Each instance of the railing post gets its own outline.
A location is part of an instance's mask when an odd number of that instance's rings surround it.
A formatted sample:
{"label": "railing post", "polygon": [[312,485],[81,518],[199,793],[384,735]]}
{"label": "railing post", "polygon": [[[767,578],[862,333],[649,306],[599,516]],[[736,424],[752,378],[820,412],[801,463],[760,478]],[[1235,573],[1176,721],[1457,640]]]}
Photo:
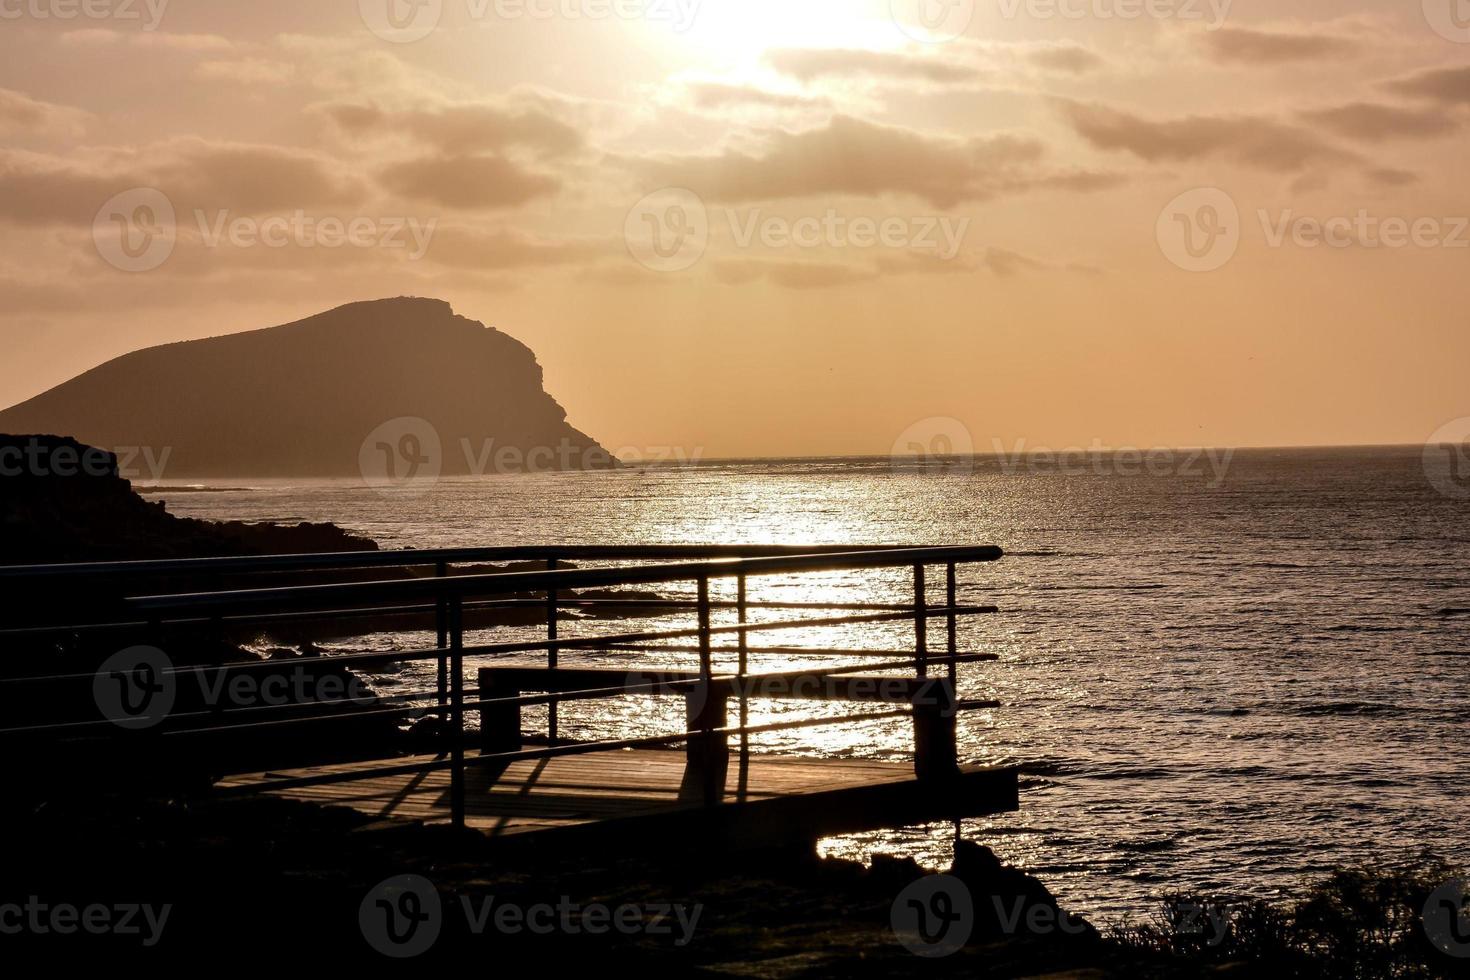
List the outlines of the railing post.
{"label": "railing post", "polygon": [[[447,684],[448,674],[447,655],[443,652],[448,644],[448,614],[447,601],[441,589],[436,599],[436,626],[437,642],[436,647],[440,652],[437,667],[437,688],[440,707],[447,706]],[[436,578],[447,578],[448,567],[446,562],[437,562],[435,570]],[[442,713],[439,717],[440,722],[445,721]]]}
{"label": "railing post", "polygon": [[449,598],[450,665],[451,713],[450,736],[453,740],[451,751],[451,805],[453,826],[457,829],[463,829],[465,825],[464,721],[463,714],[463,617],[462,598],[455,594]]}
{"label": "railing post", "polygon": [[[748,791],[750,748],[748,728],[748,704],[746,676],[748,672],[748,631],[742,628],[738,633],[738,674],[740,686],[739,714],[740,734],[740,754],[737,793],[737,798],[743,802]],[[739,624],[746,624],[748,616],[747,576],[742,573],[737,578],[737,610]]]}
{"label": "railing post", "polygon": [[925,568],[922,564],[914,566],[915,662],[917,675],[921,678],[928,677],[927,627],[927,606]]}
{"label": "railing post", "polygon": [[713,686],[709,584],[708,575],[701,575],[698,581],[698,602],[700,677],[698,687],[686,695],[686,717],[691,735],[688,742],[685,776],[680,793],[680,800],[700,801],[707,806],[715,805],[722,799],[728,772],[728,740],[725,734],[715,734],[714,730],[727,726],[727,697],[730,692],[724,684],[718,691]]}
{"label": "railing post", "polygon": [[711,609],[709,591],[709,577],[702,574],[698,581],[697,610],[699,637],[699,648],[701,683],[707,685],[712,676],[711,625]]}
{"label": "railing post", "polygon": [[[546,601],[547,627],[547,638],[554,643],[558,638],[558,589],[548,589]],[[558,702],[553,700],[548,703],[548,734],[549,744],[555,744],[558,739]],[[549,669],[557,669],[559,663],[558,648],[552,645],[547,648]],[[558,560],[550,557],[547,561],[548,571],[555,571],[558,567]]]}
{"label": "railing post", "polygon": [[480,744],[482,752],[491,754],[521,751],[523,747],[521,732],[522,707],[513,700],[521,696],[522,690],[502,672],[490,667],[482,667],[477,671],[479,696],[480,701],[498,701],[503,702],[480,708],[481,732]]}
{"label": "railing post", "polygon": [[947,679],[935,679],[920,687],[912,705],[915,774],[919,780],[927,782],[942,782],[959,774],[958,764],[955,699],[954,686]]}
{"label": "railing post", "polygon": [[949,612],[947,618],[947,653],[949,658],[948,669],[948,677],[951,685],[957,685],[957,664],[955,659],[957,655],[957,572],[956,562],[948,562],[946,570],[946,601]]}

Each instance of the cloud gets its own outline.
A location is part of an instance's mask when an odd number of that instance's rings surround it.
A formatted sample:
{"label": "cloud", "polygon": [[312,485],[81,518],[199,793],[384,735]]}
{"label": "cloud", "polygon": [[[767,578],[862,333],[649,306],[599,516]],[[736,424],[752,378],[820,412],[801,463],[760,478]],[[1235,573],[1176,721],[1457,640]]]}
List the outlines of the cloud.
{"label": "cloud", "polygon": [[1313,166],[1333,165],[1357,159],[1354,155],[1321,139],[1315,134],[1268,118],[1251,116],[1192,116],[1160,121],[1152,120],[1101,105],[1057,98],[1056,102],[1077,133],[1097,149],[1127,151],[1149,162],[1225,159],[1253,168],[1280,173],[1294,173]]}
{"label": "cloud", "polygon": [[1394,168],[1377,168],[1367,171],[1366,176],[1373,183],[1382,187],[1400,187],[1418,183],[1420,178],[1416,173]]}
{"label": "cloud", "polygon": [[196,74],[203,79],[227,81],[248,85],[280,85],[293,81],[297,76],[297,66],[287,62],[252,57],[239,59],[215,60],[201,62],[196,68]]}
{"label": "cloud", "polygon": [[513,147],[525,148],[542,155],[561,155],[580,149],[584,143],[582,134],[540,105],[514,105],[506,102],[454,103],[390,111],[372,103],[334,102],[317,107],[344,132],[358,139],[397,137],[428,143],[446,154],[466,154],[490,151],[500,152]]}
{"label": "cloud", "polygon": [[891,275],[922,274],[970,274],[976,271],[974,264],[957,255],[947,258],[935,251],[919,251],[911,249],[886,253],[876,257],[875,264],[880,272]]}
{"label": "cloud", "polygon": [[1322,34],[1275,32],[1226,27],[1203,34],[1199,38],[1213,61],[1226,64],[1269,65],[1309,61],[1333,60],[1354,54],[1359,50],[1359,42],[1346,38]]}
{"label": "cloud", "polygon": [[1025,58],[1032,64],[1045,70],[1073,74],[1084,74],[1103,67],[1106,63],[1104,59],[1088,49],[1072,43],[1038,46],[1026,53]]}
{"label": "cloud", "polygon": [[528,170],[503,157],[485,154],[472,155],[432,156],[391,164],[379,171],[379,181],[386,188],[404,197],[452,208],[481,209],[498,209],[515,207],[537,198],[558,193],[562,183],[552,176]]}
{"label": "cloud", "polygon": [[60,38],[60,43],[67,47],[96,49],[103,48],[131,48],[185,52],[217,52],[230,50],[235,46],[227,37],[211,34],[186,34],[161,31],[126,31],[101,28],[87,28],[65,32]]}
{"label": "cloud", "polygon": [[877,274],[873,269],[836,263],[751,259],[718,259],[711,262],[715,280],[727,285],[742,285],[759,280],[765,280],[786,288],[797,289],[812,289],[829,288],[876,278]]}
{"label": "cloud", "polygon": [[715,109],[750,106],[779,109],[816,109],[830,106],[830,100],[788,93],[773,92],[752,87],[712,82],[699,82],[688,85],[688,90],[692,104],[699,109]]}
{"label": "cloud", "polygon": [[343,174],[341,164],[310,152],[265,145],[213,142],[191,137],[153,144],[134,150],[95,151],[71,154],[66,158],[16,151],[0,152],[0,180],[9,192],[0,197],[0,218],[22,223],[90,225],[100,207],[115,194],[138,187],[153,187],[165,193],[178,212],[228,210],[241,215],[328,206],[352,206],[366,198],[367,183],[359,177]]}
{"label": "cloud", "polygon": [[1339,136],[1362,141],[1377,141],[1399,138],[1417,138],[1438,136],[1460,128],[1460,121],[1440,110],[1411,108],[1376,103],[1356,102],[1326,109],[1303,111],[1300,116]]}
{"label": "cloud", "polygon": [[1430,69],[1387,83],[1386,87],[1401,94],[1451,105],[1470,105],[1470,66],[1464,67]]}
{"label": "cloud", "polygon": [[990,247],[986,251],[983,261],[984,267],[999,278],[1010,278],[1024,272],[1062,272],[1086,275],[1099,275],[1102,271],[1096,267],[1074,263],[1059,264],[1040,259],[1011,250],[997,247]]}
{"label": "cloud", "polygon": [[838,114],[823,127],[796,132],[776,130],[766,132],[758,152],[729,149],[716,155],[645,157],[625,161],[649,187],[684,186],[712,202],[744,202],[839,194],[863,196],[909,195],[946,209],[963,201],[989,199],[1002,194],[1049,187],[1085,191],[1117,181],[1113,177],[1083,172],[1055,173],[1044,170],[1045,147],[1032,137],[1004,134],[967,138],[938,137]]}
{"label": "cloud", "polygon": [[973,80],[981,75],[977,68],[904,53],[840,49],[778,49],[767,52],[763,60],[777,71],[806,82],[825,77],[867,77],[894,80],[917,80],[945,84],[961,83]]}
{"label": "cloud", "polygon": [[79,138],[93,117],[82,110],[38,100],[17,91],[0,88],[0,132],[8,136],[23,135],[37,135]]}
{"label": "cloud", "polygon": [[568,239],[539,238],[511,229],[483,229],[439,226],[435,234],[426,259],[442,265],[465,269],[494,270],[591,263],[620,254],[618,244],[610,241],[586,238]]}

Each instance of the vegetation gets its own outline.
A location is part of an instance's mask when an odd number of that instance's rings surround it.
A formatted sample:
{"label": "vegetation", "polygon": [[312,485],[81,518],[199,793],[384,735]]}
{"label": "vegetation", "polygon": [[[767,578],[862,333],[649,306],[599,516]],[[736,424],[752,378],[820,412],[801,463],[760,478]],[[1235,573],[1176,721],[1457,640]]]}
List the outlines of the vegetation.
{"label": "vegetation", "polygon": [[1135,952],[1173,957],[1198,967],[1235,965],[1248,968],[1249,974],[1309,978],[1417,978],[1470,977],[1470,958],[1453,957],[1436,945],[1425,928],[1424,910],[1432,894],[1447,883],[1465,880],[1465,871],[1437,860],[1390,868],[1366,868],[1336,872],[1302,894],[1277,903],[1181,893],[1167,895],[1155,916],[1148,923],[1114,927],[1111,939]]}

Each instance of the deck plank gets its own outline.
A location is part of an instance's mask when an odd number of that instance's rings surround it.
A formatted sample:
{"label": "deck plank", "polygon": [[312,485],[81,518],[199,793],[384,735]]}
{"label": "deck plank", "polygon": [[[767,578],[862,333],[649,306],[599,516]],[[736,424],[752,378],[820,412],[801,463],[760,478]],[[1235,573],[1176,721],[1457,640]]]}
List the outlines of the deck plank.
{"label": "deck plank", "polygon": [[[960,779],[939,789],[916,781],[909,764],[868,760],[751,756],[744,799],[737,799],[740,776],[738,758],[731,756],[724,806],[707,808],[678,799],[686,765],[683,752],[647,749],[602,752],[512,763],[500,771],[475,766],[466,771],[466,824],[498,838],[576,830],[579,837],[601,828],[624,835],[640,828],[660,833],[695,825],[765,842],[782,836],[800,837],[890,825],[895,819],[915,822],[1016,809],[1016,771],[1006,768],[969,768]],[[302,769],[230,776],[217,783],[220,787],[252,785],[285,798],[330,806],[347,806],[373,818],[434,823],[450,821],[450,778],[447,770],[408,776],[368,776],[358,781],[269,791],[272,779],[370,770],[380,762],[355,762]],[[399,763],[432,762],[442,756],[420,755],[393,761]],[[788,832],[774,824],[790,824]]]}

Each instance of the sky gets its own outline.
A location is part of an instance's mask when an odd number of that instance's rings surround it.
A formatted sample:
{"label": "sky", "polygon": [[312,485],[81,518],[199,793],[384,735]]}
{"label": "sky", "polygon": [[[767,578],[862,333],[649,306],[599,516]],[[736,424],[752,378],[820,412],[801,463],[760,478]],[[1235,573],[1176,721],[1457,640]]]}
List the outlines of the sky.
{"label": "sky", "polygon": [[0,406],[16,403],[131,349],[285,323],[347,302],[400,295],[434,296],[530,345],[571,422],[610,447],[719,456],[888,453],[909,444],[986,452],[1045,448],[1419,443],[1470,411],[1470,194],[1466,190],[1466,124],[1470,119],[1470,1],[1456,0],[255,0],[0,0]]}

